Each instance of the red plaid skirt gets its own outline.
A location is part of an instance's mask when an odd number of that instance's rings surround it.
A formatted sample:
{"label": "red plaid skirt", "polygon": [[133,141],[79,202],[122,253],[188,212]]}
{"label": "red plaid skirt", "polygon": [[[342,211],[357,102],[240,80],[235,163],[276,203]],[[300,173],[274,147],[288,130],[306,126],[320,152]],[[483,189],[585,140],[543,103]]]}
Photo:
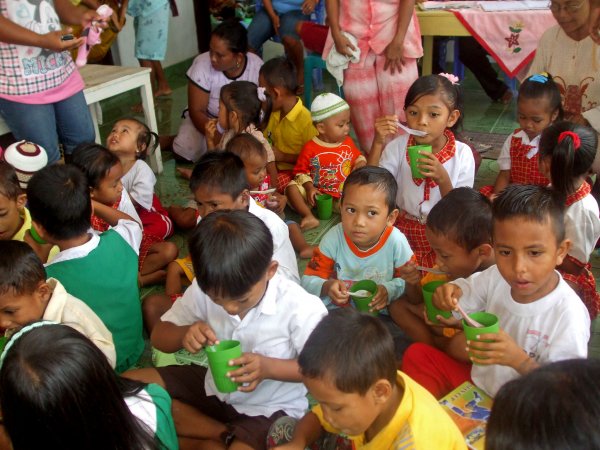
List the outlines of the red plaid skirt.
{"label": "red plaid skirt", "polygon": [[279,170],[278,172],[277,183],[277,189],[279,193],[284,194],[285,194],[285,190],[288,184],[292,181],[293,177],[293,171],[291,170]]}
{"label": "red plaid skirt", "polygon": [[143,235],[139,250],[139,262],[138,269],[140,272],[144,262],[147,255],[152,245],[164,241],[164,239],[154,235],[144,232]]}
{"label": "red plaid skirt", "polygon": [[414,254],[418,265],[430,268],[434,266],[436,258],[435,254],[431,248],[429,243],[426,238],[425,233],[425,224],[420,223],[419,221],[408,216],[408,214],[401,211],[394,225],[405,235]]}
{"label": "red plaid skirt", "polygon": [[590,264],[587,264],[579,275],[570,274],[560,270],[559,271],[565,280],[570,282],[576,285],[576,291],[585,305],[589,312],[591,320],[594,320],[600,310],[600,296],[597,291],[595,279],[590,269],[591,268]]}

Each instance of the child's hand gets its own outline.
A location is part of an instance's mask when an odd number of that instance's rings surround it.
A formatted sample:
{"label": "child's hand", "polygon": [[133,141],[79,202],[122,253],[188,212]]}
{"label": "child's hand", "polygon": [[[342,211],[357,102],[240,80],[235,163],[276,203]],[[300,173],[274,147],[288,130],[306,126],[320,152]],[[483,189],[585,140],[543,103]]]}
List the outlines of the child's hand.
{"label": "child's hand", "polygon": [[189,327],[183,339],[182,343],[184,348],[191,353],[198,353],[203,347],[217,344],[218,340],[215,333],[209,325],[201,321],[197,321]]}
{"label": "child's hand", "polygon": [[446,284],[439,286],[435,291],[432,298],[432,302],[438,309],[446,311],[451,311],[455,309],[459,299],[462,295],[462,291],[459,286],[453,283],[446,283]]}
{"label": "child's hand", "polygon": [[384,51],[384,54],[386,58],[386,61],[384,65],[384,71],[390,69],[390,73],[393,75],[397,70],[398,73],[402,72],[402,68],[404,63],[403,55],[404,45],[403,40],[393,39],[388,45]]}
{"label": "child's hand", "polygon": [[316,203],[316,196],[320,194],[320,191],[315,187],[311,184],[308,188],[305,187],[306,194],[306,198],[309,205],[313,208],[315,207]]}
{"label": "child's hand", "polygon": [[341,281],[336,279],[328,280],[329,285],[327,288],[327,294],[336,305],[346,305],[349,301],[349,293],[347,287],[345,283]]}
{"label": "child's hand", "polygon": [[219,140],[218,136],[217,125],[217,119],[209,119],[205,126],[205,135],[208,149],[212,149],[216,148]]}
{"label": "child's hand", "polygon": [[[467,348],[470,358],[473,363],[484,365],[491,365],[496,364],[511,367],[518,371],[518,367],[523,363],[526,355],[521,347],[516,343],[512,337],[503,330],[501,328],[498,333],[481,334],[478,341],[467,341]],[[479,342],[485,340],[493,342]]]}
{"label": "child's hand", "polygon": [[388,115],[377,118],[375,122],[375,142],[380,144],[384,144],[386,137],[397,134],[398,130],[398,117],[395,115]]}
{"label": "child's hand", "polygon": [[370,311],[378,311],[387,307],[388,301],[388,292],[386,288],[382,285],[377,285],[377,291],[372,300],[369,304]]}
{"label": "child's hand", "polygon": [[43,36],[44,43],[43,48],[57,52],[78,48],[86,42],[86,38],[82,37],[70,40],[64,41],[60,38],[64,35],[71,34],[73,29],[68,28],[64,30],[54,31],[48,33]]}
{"label": "child's hand", "polygon": [[421,275],[420,271],[416,267],[416,263],[411,259],[399,269],[400,274],[400,278],[402,278],[407,284],[416,285],[420,284],[421,279]]}
{"label": "child's hand", "polygon": [[266,202],[266,205],[268,209],[273,211],[278,214],[281,214],[285,208],[287,202],[287,198],[283,195],[277,192],[275,192],[269,196]]}
{"label": "child's hand", "polygon": [[442,164],[435,156],[433,153],[425,152],[419,152],[420,156],[418,162],[418,166],[421,171],[426,177],[430,178],[434,181],[439,185],[443,184],[445,182],[449,182],[449,176],[446,170]]}
{"label": "child's hand", "polygon": [[103,29],[107,28],[108,24],[108,19],[99,15],[95,10],[91,9],[87,9],[81,13],[81,24],[84,28],[91,24],[98,29]]}
{"label": "child's hand", "polygon": [[259,383],[267,377],[267,374],[265,366],[265,357],[262,355],[254,353],[245,353],[239,358],[231,360],[229,364],[232,366],[243,366],[238,369],[228,372],[227,374],[233,382],[248,384],[245,386],[239,386],[237,391],[246,392],[251,392],[255,390]]}
{"label": "child's hand", "polygon": [[303,14],[308,15],[309,15],[315,10],[316,4],[319,2],[316,0],[304,0],[303,4],[302,5],[302,10]]}
{"label": "child's hand", "polygon": [[279,15],[275,14],[274,15],[270,15],[271,22],[276,35],[279,35],[280,21]]}

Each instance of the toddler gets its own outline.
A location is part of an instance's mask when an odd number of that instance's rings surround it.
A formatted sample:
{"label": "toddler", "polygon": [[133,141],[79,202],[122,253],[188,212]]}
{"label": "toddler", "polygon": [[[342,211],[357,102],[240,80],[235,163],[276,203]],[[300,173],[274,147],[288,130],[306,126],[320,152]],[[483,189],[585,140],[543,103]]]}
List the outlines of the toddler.
{"label": "toddler", "polygon": [[347,102],[335,94],[325,93],[316,97],[311,106],[311,117],[319,134],[304,145],[295,165],[293,172],[295,179],[286,187],[286,193],[291,205],[302,217],[300,227],[305,230],[317,227],[320,221],[312,214],[312,209],[316,203],[316,196],[321,193],[329,194],[336,199],[340,198],[342,189],[346,178],[352,170],[362,167],[366,164],[366,159],[355,146],[349,134],[350,128],[350,110]]}
{"label": "toddler", "polygon": [[[406,236],[420,266],[431,267],[435,264],[435,256],[425,235],[425,223],[431,208],[443,197],[454,188],[463,186],[472,187],[474,182],[475,164],[472,151],[467,145],[455,139],[455,132],[460,125],[462,113],[462,101],[457,77],[445,74],[421,77],[414,82],[406,95],[405,108],[407,124],[410,128],[426,134],[422,136],[403,134],[389,143],[383,148],[386,136],[396,133],[398,126],[398,116],[384,116],[376,121],[376,137],[367,161],[372,165],[379,165],[389,170],[397,180],[399,187],[396,202],[400,210],[396,225]],[[425,178],[413,178],[407,148],[414,145],[431,145],[432,152],[420,152],[418,165]]]}
{"label": "toddler", "polygon": [[498,317],[500,329],[498,333],[480,334],[477,341],[467,341],[467,350],[473,364],[458,362],[436,349],[421,343],[413,344],[404,355],[403,370],[438,398],[443,396],[464,382],[470,380],[493,397],[505,383],[549,362],[577,357],[587,357],[587,345],[590,335],[590,320],[588,312],[578,296],[554,268],[561,264],[568,252],[569,242],[565,239],[564,206],[559,195],[546,188],[527,185],[509,185],[493,202],[493,239],[496,265],[465,279],[458,279],[438,287],[433,296],[433,303],[439,309],[448,311],[455,309],[459,301],[465,312],[487,311]]}
{"label": "toddler", "polygon": [[160,383],[178,401],[173,408],[180,438],[191,446],[201,440],[210,448],[235,447],[238,441],[240,448],[264,449],[268,430],[272,422],[285,414],[300,418],[308,406],[296,359],[311,331],[326,313],[326,309],[317,297],[308,294],[299,285],[276,274],[278,262],[273,259],[273,241],[268,228],[261,219],[246,211],[215,211],[204,217],[190,237],[189,246],[196,277],[181,299],[177,300],[152,331],[152,344],[161,351],[174,352],[184,348],[193,354],[224,339],[238,339],[244,352],[240,358],[232,359],[229,364],[244,366],[227,373],[231,380],[242,384],[231,394],[220,394],[215,387],[212,373],[202,366],[172,366],[129,372],[128,377]]}
{"label": "toddler", "polygon": [[557,120],[562,120],[563,113],[560,91],[550,75],[546,73],[531,75],[520,85],[517,106],[517,116],[520,127],[513,132],[505,141],[498,159],[499,172],[494,186],[485,186],[480,190],[486,197],[498,195],[510,183],[522,184],[533,184],[546,186],[550,183],[549,179],[540,172],[538,148],[542,131]]}
{"label": "toddler", "polygon": [[116,358],[115,348],[111,334],[104,324],[98,317],[85,303],[69,294],[58,280],[46,277],[46,272],[42,263],[31,248],[27,244],[17,241],[0,241],[0,295],[0,327],[6,330],[8,335],[12,335],[26,325],[41,320],[46,320],[65,324],[84,334],[99,348],[106,357],[111,367],[115,368]]}

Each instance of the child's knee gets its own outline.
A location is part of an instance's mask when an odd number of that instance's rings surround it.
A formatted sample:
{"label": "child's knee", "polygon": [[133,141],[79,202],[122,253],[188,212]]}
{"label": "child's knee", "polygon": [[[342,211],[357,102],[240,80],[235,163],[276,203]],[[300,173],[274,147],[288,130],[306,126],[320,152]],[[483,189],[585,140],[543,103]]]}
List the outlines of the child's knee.
{"label": "child's knee", "polygon": [[177,257],[179,253],[179,250],[176,244],[172,242],[166,241],[161,244],[161,253],[165,260],[165,265],[174,261]]}
{"label": "child's knee", "polygon": [[167,269],[167,276],[183,276],[184,272],[181,266],[175,261],[172,261],[168,264]]}

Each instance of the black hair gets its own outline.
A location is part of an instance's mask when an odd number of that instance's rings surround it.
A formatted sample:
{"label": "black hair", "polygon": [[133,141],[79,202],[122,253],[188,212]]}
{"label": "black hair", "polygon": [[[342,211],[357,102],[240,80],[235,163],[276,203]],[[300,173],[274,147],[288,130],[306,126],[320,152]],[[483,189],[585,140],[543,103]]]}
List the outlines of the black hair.
{"label": "black hair", "polygon": [[196,164],[192,172],[189,185],[193,194],[200,185],[205,185],[219,189],[220,192],[228,194],[235,200],[244,190],[249,188],[245,170],[243,162],[240,157],[230,152],[209,152],[203,155]]}
{"label": "black hair", "polygon": [[80,145],[74,150],[71,163],[82,171],[87,177],[89,187],[94,189],[98,188],[103,179],[107,176],[110,171],[115,165],[120,164],[119,158],[112,152],[102,145],[94,143]]}
{"label": "black hair", "polygon": [[460,187],[452,190],[434,205],[427,217],[426,227],[436,234],[445,236],[469,252],[483,244],[492,244],[492,206],[490,200],[478,191],[468,187]]}
{"label": "black hair", "polygon": [[344,199],[344,194],[348,186],[355,185],[373,185],[374,188],[383,192],[386,198],[386,204],[388,208],[388,213],[391,213],[396,207],[397,188],[398,190],[397,182],[392,174],[387,169],[374,166],[364,166],[352,172],[345,180],[342,195],[342,203]]}
{"label": "black hair", "polygon": [[292,61],[284,57],[277,57],[265,62],[260,69],[259,74],[263,76],[269,87],[274,88],[283,88],[293,95],[296,93],[298,86],[296,74],[296,69]]}
{"label": "black hair", "polygon": [[573,359],[551,363],[507,383],[500,389],[494,401],[486,430],[486,450],[587,450],[600,448],[600,428],[597,421],[600,413],[600,361],[593,359]]}
{"label": "black hair", "polygon": [[16,172],[13,166],[6,162],[7,161],[0,160],[0,194],[5,196],[10,200],[16,200],[18,196],[22,194],[23,190],[20,185]]}
{"label": "black hair", "polygon": [[12,290],[15,295],[30,294],[34,292],[40,283],[46,280],[46,272],[43,264],[30,246],[24,242],[12,240],[0,240],[0,253],[2,256],[0,259],[0,296]]}
{"label": "black hair", "polygon": [[222,210],[213,212],[202,219],[193,231],[188,242],[190,254],[197,282],[202,291],[211,296],[222,296],[232,298],[239,298],[248,292],[265,274],[272,260],[274,248],[272,235],[262,220],[245,210]]}
{"label": "black hair", "polygon": [[225,42],[232,53],[241,53],[246,54],[248,51],[248,37],[246,28],[236,19],[232,19],[230,20],[225,20],[212,31],[211,36],[216,36]]}
{"label": "black hair", "polygon": [[92,212],[90,193],[86,177],[77,167],[70,165],[52,165],[44,168],[34,174],[28,184],[27,190],[28,206],[32,219],[42,225],[45,230],[53,237],[60,240],[75,238],[85,234],[90,227],[90,223]]}
{"label": "black hair", "polygon": [[233,153],[239,156],[243,162],[252,155],[257,155],[266,159],[267,155],[266,150],[261,142],[251,134],[247,133],[239,133],[230,139],[225,148],[226,151]]}
{"label": "black hair", "polygon": [[565,235],[565,226],[564,221],[565,201],[564,197],[550,188],[533,185],[518,185],[510,185],[502,191],[494,201],[492,205],[493,223],[515,218],[523,218],[530,221],[542,224],[550,223],[553,229],[557,243],[563,242]]}
{"label": "black hair", "polygon": [[253,123],[258,128],[262,128],[261,117],[262,104],[258,97],[257,91],[258,87],[256,84],[249,81],[234,81],[221,88],[220,95],[220,99],[225,106],[228,112],[233,111],[237,113],[241,124],[241,129],[244,129]]}
{"label": "black hair", "polygon": [[331,312],[320,321],[307,340],[298,358],[301,373],[304,377],[318,379],[328,378],[340,392],[364,395],[374,383],[383,378],[396,385],[396,363],[393,338],[390,333],[380,320],[368,314],[363,314],[352,308],[342,308]]}
{"label": "black hair", "polygon": [[93,450],[145,450],[158,448],[150,430],[131,413],[123,397],[136,394],[144,387],[139,383],[119,378],[110,366],[105,356],[88,338],[69,326],[57,324],[47,324],[28,331],[17,339],[7,351],[0,373],[0,404],[4,418],[4,424],[15,450],[41,448],[72,450],[86,449]]}
{"label": "black hair", "polygon": [[464,112],[463,111],[463,102],[461,88],[458,83],[455,84],[446,78],[440,75],[433,74],[420,77],[411,85],[406,95],[404,108],[406,109],[423,96],[439,94],[450,111],[457,110],[460,112],[460,116],[454,125],[449,129],[456,133],[462,126]]}
{"label": "black hair", "polygon": [[131,121],[136,123],[143,129],[138,133],[136,145],[138,152],[136,152],[136,159],[145,160],[148,154],[152,154],[159,145],[159,138],[158,134],[150,130],[147,124],[133,117],[125,117],[116,121],[116,123],[123,121]]}
{"label": "black hair", "polygon": [[[542,132],[539,145],[541,158],[550,158],[550,177],[553,189],[566,196],[575,190],[574,182],[580,177],[589,172],[596,155],[598,139],[595,131],[591,128],[561,120],[551,125]],[[579,136],[580,146],[576,149],[574,138],[568,134],[561,136],[562,132],[570,132]]]}
{"label": "black hair", "polygon": [[518,98],[537,99],[545,97],[548,99],[551,113],[558,112],[556,120],[563,120],[564,112],[562,105],[560,90],[550,74],[544,73],[532,75],[525,80],[524,80],[519,89]]}

